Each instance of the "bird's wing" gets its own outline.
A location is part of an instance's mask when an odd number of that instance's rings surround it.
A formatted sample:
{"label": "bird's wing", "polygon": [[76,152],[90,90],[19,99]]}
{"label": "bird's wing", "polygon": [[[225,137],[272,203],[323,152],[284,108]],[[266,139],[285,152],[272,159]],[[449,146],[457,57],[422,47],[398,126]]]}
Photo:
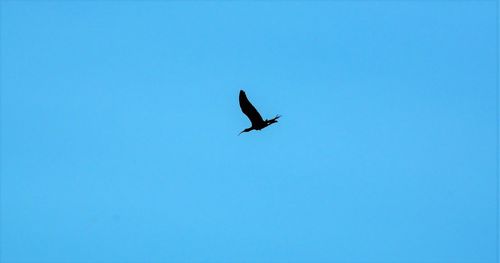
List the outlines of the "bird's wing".
{"label": "bird's wing", "polygon": [[255,108],[250,102],[247,97],[244,91],[240,89],[239,98],[239,103],[242,111],[250,120],[252,124],[252,126],[259,126],[255,124],[263,123],[263,119],[259,113]]}

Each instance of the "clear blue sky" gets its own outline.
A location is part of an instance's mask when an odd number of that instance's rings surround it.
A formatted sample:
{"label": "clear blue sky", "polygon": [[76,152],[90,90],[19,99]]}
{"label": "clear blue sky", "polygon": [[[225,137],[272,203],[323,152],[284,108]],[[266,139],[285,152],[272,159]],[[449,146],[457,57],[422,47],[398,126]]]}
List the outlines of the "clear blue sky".
{"label": "clear blue sky", "polygon": [[[496,262],[497,253],[497,154],[497,64],[496,3],[492,1],[387,1],[249,2],[31,1],[1,2],[1,262],[366,262]],[[281,114],[280,122],[261,131],[236,135],[250,124],[238,106],[238,92],[242,88],[266,119]]]}

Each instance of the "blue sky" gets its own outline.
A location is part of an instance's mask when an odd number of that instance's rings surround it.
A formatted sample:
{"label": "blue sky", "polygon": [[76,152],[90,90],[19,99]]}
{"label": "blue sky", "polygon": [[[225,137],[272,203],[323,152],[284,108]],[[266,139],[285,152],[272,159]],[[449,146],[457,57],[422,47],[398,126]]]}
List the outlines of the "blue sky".
{"label": "blue sky", "polygon": [[[495,1],[303,1],[214,2],[112,1],[2,1],[1,8],[1,165],[0,262],[433,262],[495,262],[497,258],[497,90],[497,5]],[[261,131],[236,135],[250,124],[238,107],[238,93],[241,88],[266,119],[281,114],[280,122]]]}

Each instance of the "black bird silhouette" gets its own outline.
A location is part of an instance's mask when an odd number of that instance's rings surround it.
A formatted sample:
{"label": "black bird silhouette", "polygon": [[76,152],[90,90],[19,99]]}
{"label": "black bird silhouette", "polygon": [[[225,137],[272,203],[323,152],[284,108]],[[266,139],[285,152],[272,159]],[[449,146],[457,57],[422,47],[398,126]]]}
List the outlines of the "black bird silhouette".
{"label": "black bird silhouette", "polygon": [[252,130],[260,130],[272,124],[277,122],[277,119],[281,117],[280,115],[275,115],[277,116],[269,120],[268,119],[264,120],[259,113],[252,104],[251,104],[243,90],[240,90],[239,97],[239,102],[242,112],[250,119],[252,126],[248,128],[239,133],[248,132]]}

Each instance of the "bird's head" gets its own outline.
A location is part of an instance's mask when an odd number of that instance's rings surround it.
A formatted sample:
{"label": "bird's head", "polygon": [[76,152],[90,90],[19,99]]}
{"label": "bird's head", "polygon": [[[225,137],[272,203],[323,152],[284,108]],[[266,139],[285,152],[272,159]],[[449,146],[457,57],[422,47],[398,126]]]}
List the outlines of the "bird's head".
{"label": "bird's head", "polygon": [[242,133],[251,131],[252,130],[254,129],[251,127],[246,129],[245,129],[238,134],[239,135]]}

